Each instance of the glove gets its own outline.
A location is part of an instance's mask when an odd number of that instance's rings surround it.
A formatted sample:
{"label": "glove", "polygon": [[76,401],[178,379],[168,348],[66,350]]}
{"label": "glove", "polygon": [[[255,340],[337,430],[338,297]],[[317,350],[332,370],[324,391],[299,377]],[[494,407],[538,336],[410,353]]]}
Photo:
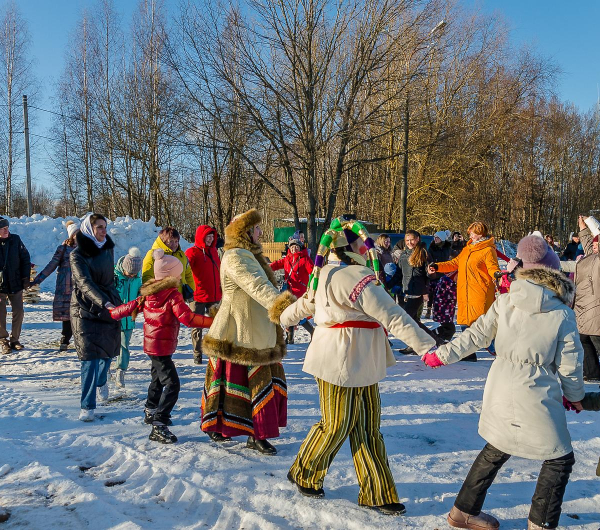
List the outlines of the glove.
{"label": "glove", "polygon": [[436,368],[444,365],[444,363],[440,360],[435,352],[438,347],[434,347],[427,352],[422,358],[423,362],[428,366],[432,368]]}
{"label": "glove", "polygon": [[575,411],[577,415],[578,414],[581,412],[581,411],[575,408],[573,404],[568,400],[567,400],[565,396],[563,396],[563,404],[564,408],[568,411]]}
{"label": "glove", "polygon": [[503,275],[503,271],[496,271],[494,274],[494,278],[497,280],[501,279]]}

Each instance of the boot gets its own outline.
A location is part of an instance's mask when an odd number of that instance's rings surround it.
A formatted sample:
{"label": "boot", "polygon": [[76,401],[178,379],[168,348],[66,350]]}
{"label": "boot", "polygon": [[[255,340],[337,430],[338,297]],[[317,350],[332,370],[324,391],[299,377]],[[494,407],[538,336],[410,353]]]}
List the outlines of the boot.
{"label": "boot", "polygon": [[14,342],[10,342],[10,347],[14,350],[19,351],[24,349],[25,347],[18,341],[12,341]]}
{"label": "boot", "polygon": [[94,421],[94,409],[81,409],[78,420],[85,422],[90,422]]}
{"label": "boot", "polygon": [[261,453],[267,455],[275,455],[277,452],[276,448],[266,440],[256,440],[253,436],[249,436],[247,442],[247,448],[259,451]]}
{"label": "boot", "polygon": [[483,512],[476,516],[470,515],[453,506],[447,518],[448,523],[452,527],[473,530],[479,530],[498,529],[500,525],[499,521],[492,516]]}
{"label": "boot", "polygon": [[294,327],[288,327],[286,331],[286,344],[294,344]]}
{"label": "boot", "polygon": [[8,341],[9,340],[4,339],[3,341],[2,339],[1,348],[2,354],[11,354],[12,352],[12,350]]}
{"label": "boot", "polygon": [[159,425],[153,425],[152,430],[149,436],[149,439],[164,444],[171,444],[177,442],[177,437],[170,431],[166,425],[161,424]]}
{"label": "boot", "polygon": [[406,513],[406,509],[404,505],[400,503],[390,503],[386,504],[377,506],[373,506],[361,505],[367,508],[374,510],[386,515],[397,516],[402,515]]}
{"label": "boot", "polygon": [[99,403],[106,403],[108,400],[109,394],[109,390],[108,385],[107,383],[102,386],[98,386],[97,389],[97,399]]}
{"label": "boot", "polygon": [[538,525],[529,520],[528,521],[528,525],[527,530],[543,530],[544,527]]}
{"label": "boot", "polygon": [[290,471],[287,475],[288,480],[293,484],[295,484],[299,492],[303,495],[307,497],[320,498],[324,497],[325,495],[323,488],[315,489],[302,486],[295,481]]}
{"label": "boot", "polygon": [[231,441],[231,437],[227,437],[218,432],[209,431],[207,433],[210,439],[214,442],[220,443],[223,442]]}
{"label": "boot", "polygon": [[202,363],[202,351],[196,352],[195,350],[193,353],[193,358],[194,364],[199,365],[203,364]]}
{"label": "boot", "polygon": [[68,350],[68,343],[61,342],[59,347],[59,351],[63,352]]}
{"label": "boot", "polygon": [[115,384],[117,388],[124,389],[125,387],[125,371],[121,369],[118,368],[116,371],[115,378]]}
{"label": "boot", "polygon": [[[152,425],[154,421],[155,410],[144,409],[145,416],[143,420],[145,424]],[[170,418],[164,423],[168,426],[172,426],[173,424],[172,420]]]}

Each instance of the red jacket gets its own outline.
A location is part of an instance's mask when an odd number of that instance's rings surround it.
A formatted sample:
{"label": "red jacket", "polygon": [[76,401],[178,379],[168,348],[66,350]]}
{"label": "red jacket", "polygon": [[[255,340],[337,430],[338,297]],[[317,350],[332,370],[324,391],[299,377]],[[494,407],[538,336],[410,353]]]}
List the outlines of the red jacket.
{"label": "red jacket", "polygon": [[173,354],[177,346],[180,322],[189,327],[209,327],[214,319],[193,313],[187,305],[178,289],[181,280],[171,277],[160,280],[152,280],[143,285],[140,291],[142,296],[128,303],[119,306],[111,311],[111,317],[116,320],[135,314],[143,307],[144,317],[144,350],[146,354],[153,356],[167,356]]}
{"label": "red jacket", "polygon": [[293,295],[299,298],[306,292],[309,278],[314,266],[313,262],[309,256],[307,250],[305,249],[293,254],[289,250],[285,257],[271,263],[270,266],[273,271],[284,269],[285,273],[284,279],[288,282],[289,288]]}
{"label": "red jacket", "polygon": [[[196,229],[195,240],[195,245],[186,250],[185,252],[191,267],[195,285],[194,299],[196,302],[213,303],[220,301],[222,297],[219,272],[220,268],[220,260],[216,249],[217,233],[215,229],[206,225],[201,225]],[[205,238],[211,232],[214,236],[213,243],[208,247],[206,247]]]}

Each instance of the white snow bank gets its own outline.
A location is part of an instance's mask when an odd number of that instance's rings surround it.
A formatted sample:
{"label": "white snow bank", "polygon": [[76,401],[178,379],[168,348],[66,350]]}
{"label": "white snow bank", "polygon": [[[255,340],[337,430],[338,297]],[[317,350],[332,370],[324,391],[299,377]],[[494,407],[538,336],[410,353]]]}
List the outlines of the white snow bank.
{"label": "white snow bank", "polygon": [[[31,259],[39,272],[50,261],[56,249],[67,237],[65,225],[68,220],[72,220],[80,224],[82,219],[75,217],[57,218],[35,214],[30,217],[8,218],[10,223],[10,231],[20,236],[31,255]],[[148,222],[126,216],[127,217],[119,217],[113,221],[108,220],[108,233],[115,243],[115,261],[121,256],[125,254],[131,246],[138,246],[144,255],[150,249],[161,228],[156,226],[154,216]],[[45,290],[54,290],[54,281],[47,281],[42,284]],[[181,248],[185,250],[192,245],[182,238],[180,242]]]}

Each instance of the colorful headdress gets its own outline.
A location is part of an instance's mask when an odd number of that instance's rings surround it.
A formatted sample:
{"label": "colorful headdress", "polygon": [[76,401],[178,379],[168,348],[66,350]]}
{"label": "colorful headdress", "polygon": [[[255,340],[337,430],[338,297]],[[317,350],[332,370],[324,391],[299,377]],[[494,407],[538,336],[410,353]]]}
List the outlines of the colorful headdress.
{"label": "colorful headdress", "polygon": [[346,219],[343,215],[332,221],[329,229],[322,235],[314,262],[314,268],[309,278],[307,294],[309,300],[313,300],[318,286],[318,281],[321,269],[325,265],[327,256],[331,250],[335,251],[336,248],[345,247],[358,239],[362,239],[366,248],[371,267],[375,272],[378,279],[381,268],[377,253],[375,249],[375,243],[364,226],[359,221]]}

